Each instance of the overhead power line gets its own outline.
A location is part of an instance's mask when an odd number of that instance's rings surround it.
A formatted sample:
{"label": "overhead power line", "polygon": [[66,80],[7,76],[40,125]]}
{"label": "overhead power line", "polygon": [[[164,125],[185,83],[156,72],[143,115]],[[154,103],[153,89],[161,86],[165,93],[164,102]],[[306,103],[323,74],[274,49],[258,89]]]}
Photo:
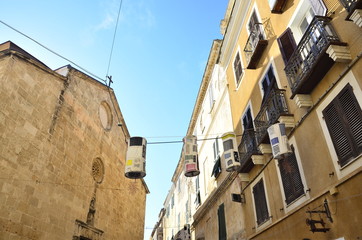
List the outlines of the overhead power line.
{"label": "overhead power line", "polygon": [[69,62],[83,71],[96,79],[103,82],[107,84],[106,80],[101,78],[84,68],[67,58],[56,52],[47,47],[39,42],[33,38],[18,30],[6,23],[1,20],[0,19],[0,23],[17,32],[18,33],[34,42],[43,48],[61,58]]}

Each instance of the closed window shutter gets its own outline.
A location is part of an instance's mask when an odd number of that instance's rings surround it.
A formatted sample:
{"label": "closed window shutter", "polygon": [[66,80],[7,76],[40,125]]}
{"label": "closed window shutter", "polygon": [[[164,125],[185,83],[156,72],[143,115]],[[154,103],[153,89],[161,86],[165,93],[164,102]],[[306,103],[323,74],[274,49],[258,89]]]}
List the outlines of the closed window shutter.
{"label": "closed window shutter", "polygon": [[304,188],[301,177],[296,157],[295,155],[293,145],[292,147],[293,153],[287,157],[279,160],[279,167],[285,195],[285,200],[287,204],[289,204],[304,194]]}
{"label": "closed window shutter", "polygon": [[287,64],[289,60],[297,46],[292,32],[290,28],[287,28],[281,35],[277,40],[285,65]]}
{"label": "closed window shutter", "polygon": [[264,187],[263,180],[261,179],[253,188],[254,201],[255,205],[256,212],[257,218],[257,224],[259,225],[268,220],[269,219],[269,215],[267,205]]}
{"label": "closed window shutter", "polygon": [[313,10],[315,14],[316,15],[321,16],[325,16],[325,15],[327,11],[327,9],[325,5],[322,0],[309,0],[313,9]]}
{"label": "closed window shutter", "polygon": [[339,164],[343,166],[359,155],[362,151],[362,111],[353,93],[352,87],[348,84],[327,107],[323,111],[323,115],[327,125],[331,138],[339,160]]}
{"label": "closed window shutter", "polygon": [[362,151],[362,111],[360,106],[353,92],[352,87],[348,84],[339,96],[339,102],[343,111],[343,115],[351,135],[354,143],[355,149],[355,153],[354,157],[357,157]]}
{"label": "closed window shutter", "polygon": [[226,224],[225,217],[224,204],[221,204],[218,209],[218,216],[219,234],[219,240],[226,240],[227,238]]}

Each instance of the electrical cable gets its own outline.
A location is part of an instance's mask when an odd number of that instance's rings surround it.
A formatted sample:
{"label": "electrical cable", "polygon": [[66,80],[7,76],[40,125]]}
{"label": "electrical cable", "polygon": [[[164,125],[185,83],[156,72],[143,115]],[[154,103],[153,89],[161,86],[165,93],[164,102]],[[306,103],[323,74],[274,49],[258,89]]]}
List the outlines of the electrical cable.
{"label": "electrical cable", "polygon": [[119,18],[122,6],[123,0],[121,0],[120,3],[118,13],[115,29],[114,33],[113,38],[110,54],[108,64],[106,76],[108,77],[108,75],[110,67],[113,51],[115,39],[116,38],[116,34],[118,26]]}
{"label": "electrical cable", "polygon": [[[146,143],[148,144],[168,144],[177,143],[181,143],[184,141],[182,140],[177,140],[173,141],[167,141],[151,142]],[[197,141],[202,141],[213,140],[220,139],[220,137],[212,137],[214,138],[209,138],[197,139]],[[243,136],[241,135],[234,135],[237,137]]]}
{"label": "electrical cable", "polygon": [[47,47],[31,37],[18,30],[6,23],[1,20],[0,19],[0,23],[1,23],[11,29],[18,33],[34,42],[43,48],[61,58],[69,62],[77,67],[83,71],[96,79],[105,83],[107,83],[106,80],[105,80],[101,78],[84,68],[67,58],[56,52]]}

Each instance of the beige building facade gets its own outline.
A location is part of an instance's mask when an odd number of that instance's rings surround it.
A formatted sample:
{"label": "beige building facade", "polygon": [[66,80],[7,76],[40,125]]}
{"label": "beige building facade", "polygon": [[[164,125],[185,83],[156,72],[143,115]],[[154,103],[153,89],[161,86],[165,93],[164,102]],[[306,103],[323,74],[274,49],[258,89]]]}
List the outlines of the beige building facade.
{"label": "beige building facade", "polygon": [[124,175],[125,159],[129,134],[112,89],[69,65],[54,71],[12,42],[7,42],[0,45],[0,133],[0,239],[71,239],[75,240],[128,239],[143,239],[146,195],[149,191],[144,181],[127,179]]}
{"label": "beige building facade", "polygon": [[[233,7],[224,19],[225,33],[220,55],[220,65],[226,69],[229,88],[232,117],[234,130],[239,137],[238,142],[241,166],[237,173],[242,180],[240,193],[245,202],[241,204],[245,225],[240,226],[245,232],[241,239],[359,239],[362,235],[359,225],[362,220],[362,201],[361,183],[362,157],[362,61],[360,61],[362,45],[361,16],[361,1],[316,1],[312,0],[284,1],[268,1],[264,0],[248,1],[231,0],[228,5]],[[267,129],[275,123],[284,123],[289,146],[289,153],[276,158],[277,146],[270,138]]]}

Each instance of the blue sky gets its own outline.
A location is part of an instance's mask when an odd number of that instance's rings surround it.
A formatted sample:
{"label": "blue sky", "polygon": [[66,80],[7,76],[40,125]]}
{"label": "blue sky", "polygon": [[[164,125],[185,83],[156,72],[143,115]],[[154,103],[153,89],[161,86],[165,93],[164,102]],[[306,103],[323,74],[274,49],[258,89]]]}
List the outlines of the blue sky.
{"label": "blue sky", "polygon": [[[222,39],[219,25],[225,14],[228,0],[123,0],[109,73],[114,81],[112,85],[131,136],[145,136],[149,142],[181,140],[186,133],[213,39]],[[108,64],[120,1],[116,0],[64,0],[60,1],[38,0],[1,0],[0,20],[10,25],[101,78],[106,78]],[[158,145],[148,145],[147,154],[147,175],[145,180],[151,192],[147,197],[145,232],[145,239],[148,239],[171,184],[171,179],[180,156],[182,144],[162,144]],[[0,43],[11,40],[54,70],[69,63],[46,50],[30,40],[0,23]]]}

